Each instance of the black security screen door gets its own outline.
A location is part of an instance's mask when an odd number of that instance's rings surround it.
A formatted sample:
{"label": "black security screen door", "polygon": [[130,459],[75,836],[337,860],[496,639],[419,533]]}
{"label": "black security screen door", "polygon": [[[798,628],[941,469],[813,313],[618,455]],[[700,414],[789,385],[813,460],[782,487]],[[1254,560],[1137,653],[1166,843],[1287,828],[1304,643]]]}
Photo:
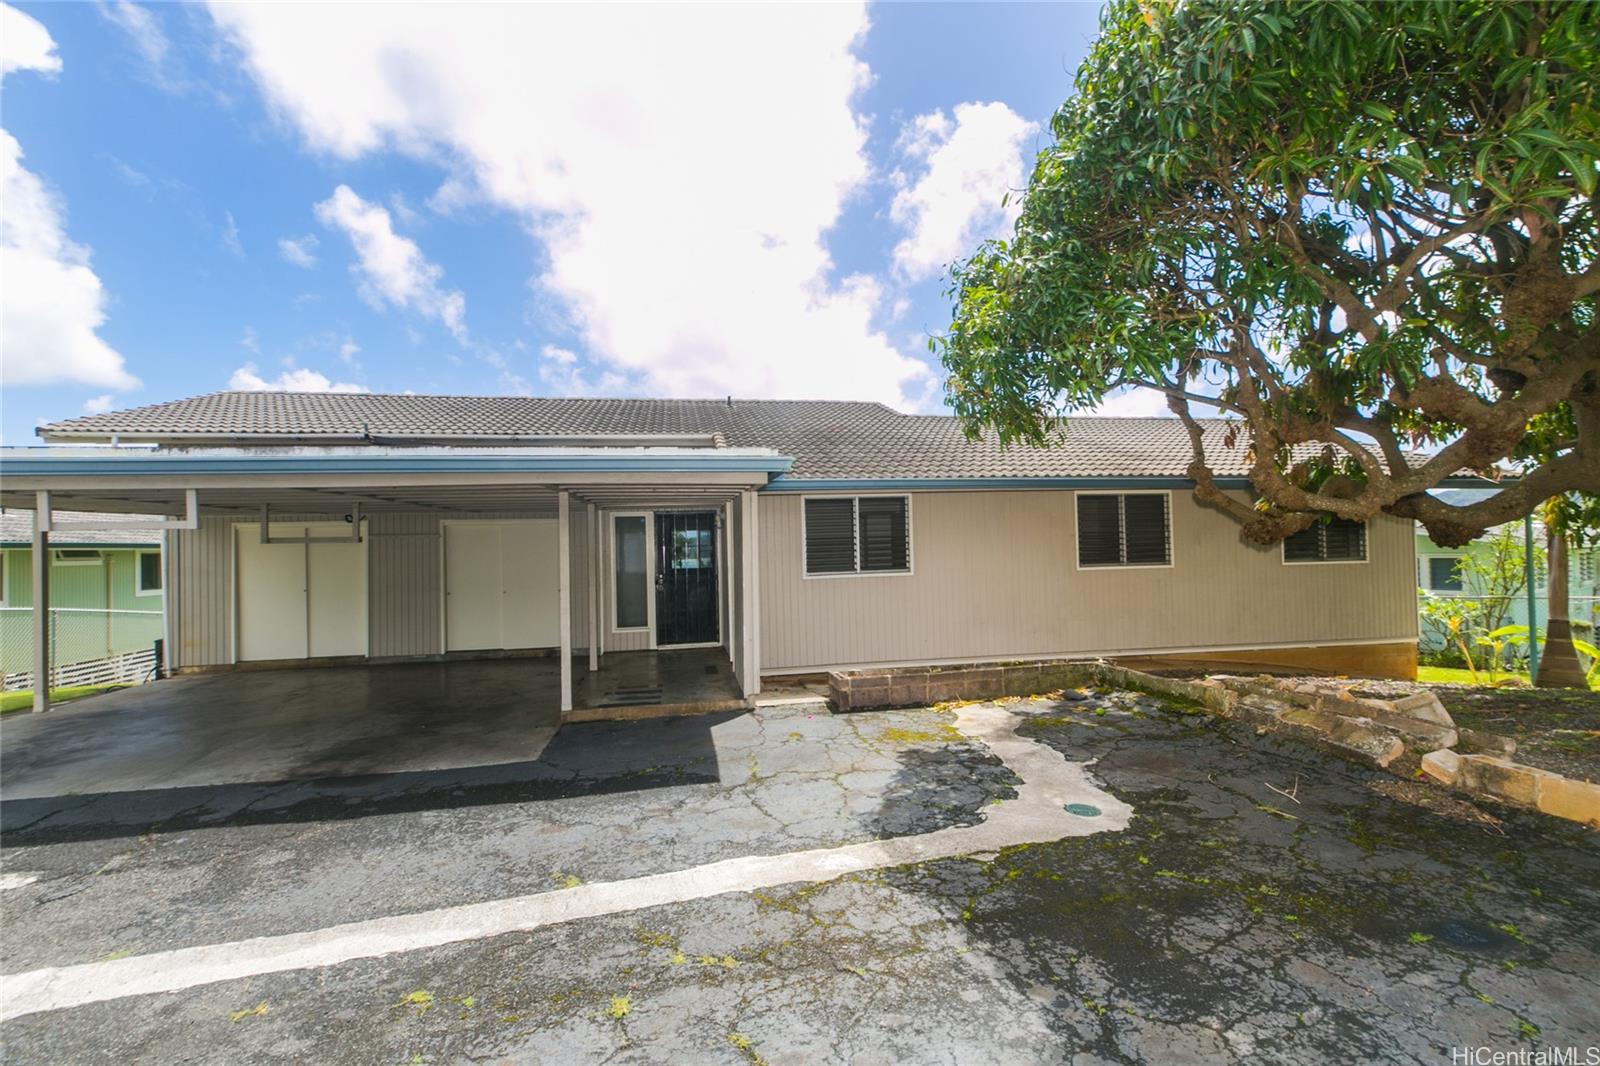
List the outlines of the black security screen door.
{"label": "black security screen door", "polygon": [[718,598],[716,524],[716,512],[656,512],[655,519],[657,545],[656,588],[656,634],[658,646],[718,642]]}

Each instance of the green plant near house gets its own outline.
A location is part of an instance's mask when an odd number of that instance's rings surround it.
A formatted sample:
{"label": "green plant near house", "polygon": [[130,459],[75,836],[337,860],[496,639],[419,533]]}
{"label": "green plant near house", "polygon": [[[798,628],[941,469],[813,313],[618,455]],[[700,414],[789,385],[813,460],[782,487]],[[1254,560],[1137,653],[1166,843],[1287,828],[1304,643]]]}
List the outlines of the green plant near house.
{"label": "green plant near house", "polygon": [[[1578,654],[1587,682],[1592,686],[1600,682],[1600,647],[1582,639],[1572,638],[1571,643]],[[1528,641],[1529,627],[1521,625],[1503,627],[1498,633],[1508,641],[1525,648]],[[1541,646],[1545,643],[1545,637],[1541,634],[1536,638]]]}

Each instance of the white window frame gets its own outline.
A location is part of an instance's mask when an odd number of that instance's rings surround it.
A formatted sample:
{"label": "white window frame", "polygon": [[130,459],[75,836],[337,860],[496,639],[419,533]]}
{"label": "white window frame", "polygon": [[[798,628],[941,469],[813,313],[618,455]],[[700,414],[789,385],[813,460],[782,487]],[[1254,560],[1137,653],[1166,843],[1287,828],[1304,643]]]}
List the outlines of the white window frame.
{"label": "white window frame", "polygon": [[[51,548],[51,566],[73,567],[78,566],[103,566],[105,562],[105,554],[101,549],[79,548]],[[64,558],[62,553],[68,551],[95,551],[95,558]]]}
{"label": "white window frame", "polygon": [[1280,562],[1287,566],[1365,565],[1372,561],[1371,520],[1365,520],[1361,523],[1363,527],[1363,557],[1359,559],[1324,559],[1288,560],[1286,556],[1286,538],[1280,541]]}
{"label": "white window frame", "polygon": [[[915,573],[914,560],[913,504],[911,494],[891,492],[856,492],[802,495],[800,504],[801,522],[802,578],[808,580],[849,578],[908,577]],[[809,572],[806,525],[806,501],[812,499],[837,499],[846,498],[852,500],[852,526],[856,569],[850,571],[813,574]],[[907,565],[905,569],[865,571],[861,569],[859,499],[864,498],[899,498],[905,501],[907,533]]]}
{"label": "white window frame", "polygon": [[[1084,489],[1073,491],[1072,508],[1074,537],[1072,551],[1076,570],[1084,572],[1119,571],[1175,568],[1177,551],[1174,524],[1174,513],[1171,490],[1122,489]],[[1168,552],[1168,561],[1163,564],[1130,564],[1124,563],[1083,565],[1081,561],[1078,497],[1101,495],[1129,496],[1134,495],[1166,496],[1167,500],[1165,511]],[[1122,531],[1125,551],[1126,529],[1124,508],[1122,514]]]}
{"label": "white window frame", "polygon": [[[655,646],[656,599],[655,594],[655,545],[654,513],[650,511],[608,511],[607,516],[607,533],[609,552],[606,564],[609,631],[614,634],[649,633],[651,648]],[[646,575],[646,595],[647,617],[645,626],[618,626],[616,575],[617,548],[616,519],[642,517],[645,521]]]}
{"label": "white window frame", "polygon": [[[143,576],[142,557],[149,555],[156,555],[159,561],[161,554],[160,549],[139,549],[134,552],[134,582],[135,596],[142,597],[159,597],[164,595],[164,588],[146,589],[143,584]],[[165,575],[163,567],[162,574],[164,581]]]}
{"label": "white window frame", "polygon": [[1449,596],[1458,596],[1466,594],[1465,583],[1465,576],[1462,577],[1462,589],[1438,589],[1432,583],[1432,575],[1431,560],[1436,559],[1449,559],[1458,562],[1465,557],[1464,553],[1450,554],[1439,553],[1419,556],[1419,586],[1427,591]]}

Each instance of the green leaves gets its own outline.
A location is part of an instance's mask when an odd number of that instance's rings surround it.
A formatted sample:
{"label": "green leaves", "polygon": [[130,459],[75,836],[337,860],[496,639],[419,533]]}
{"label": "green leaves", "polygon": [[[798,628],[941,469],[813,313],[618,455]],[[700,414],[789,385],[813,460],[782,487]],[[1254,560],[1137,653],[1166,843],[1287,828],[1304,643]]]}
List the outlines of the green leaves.
{"label": "green leaves", "polygon": [[[1481,469],[1511,455],[1534,456],[1529,416],[1561,410],[1569,394],[1557,393],[1491,427],[1509,394],[1495,383],[1594,349],[1595,295],[1534,274],[1556,262],[1569,279],[1590,268],[1600,248],[1594,197],[1600,182],[1600,4],[1513,2],[1373,4],[1360,0],[1284,4],[1269,0],[1201,0],[1172,5],[1113,0],[1072,95],[1051,120],[1056,143],[1041,152],[1011,241],[986,244],[952,272],[953,321],[935,346],[950,374],[950,402],[974,432],[988,426],[1006,440],[1045,441],[1058,414],[1091,407],[1128,382],[1184,383],[1195,373],[1242,389],[1224,398],[1236,407],[1256,389],[1292,400],[1250,420],[1251,437],[1310,444],[1362,419],[1406,442],[1465,441],[1463,463]],[[1523,282],[1549,289],[1535,299]],[[1274,507],[1304,507],[1285,496]]]}

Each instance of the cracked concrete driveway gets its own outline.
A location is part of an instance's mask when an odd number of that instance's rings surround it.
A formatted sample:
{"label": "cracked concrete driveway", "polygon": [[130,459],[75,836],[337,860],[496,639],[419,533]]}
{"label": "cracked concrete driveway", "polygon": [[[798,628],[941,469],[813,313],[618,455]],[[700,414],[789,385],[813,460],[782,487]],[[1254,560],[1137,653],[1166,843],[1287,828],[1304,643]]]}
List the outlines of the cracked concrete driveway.
{"label": "cracked concrete driveway", "polygon": [[1592,831],[1506,813],[1499,828],[1442,815],[1395,798],[1394,780],[1143,697],[1112,693],[1083,701],[833,717],[802,711],[563,728],[535,764],[310,784],[248,806],[197,804],[157,825],[95,809],[4,834],[7,877],[37,879],[3,891],[5,998],[27,972],[113,970],[151,953],[254,941],[402,914],[449,922],[465,907],[535,893],[563,898],[741,858],[936,837],[942,830],[1005,824],[1004,811],[1055,774],[1103,808],[1106,832],[1071,820],[1035,843],[645,905],[419,948],[24,1014],[0,1026],[8,1062],[257,1061],[981,1062],[1386,1061],[1448,1063],[1450,1048],[1600,1045],[1600,853]]}

